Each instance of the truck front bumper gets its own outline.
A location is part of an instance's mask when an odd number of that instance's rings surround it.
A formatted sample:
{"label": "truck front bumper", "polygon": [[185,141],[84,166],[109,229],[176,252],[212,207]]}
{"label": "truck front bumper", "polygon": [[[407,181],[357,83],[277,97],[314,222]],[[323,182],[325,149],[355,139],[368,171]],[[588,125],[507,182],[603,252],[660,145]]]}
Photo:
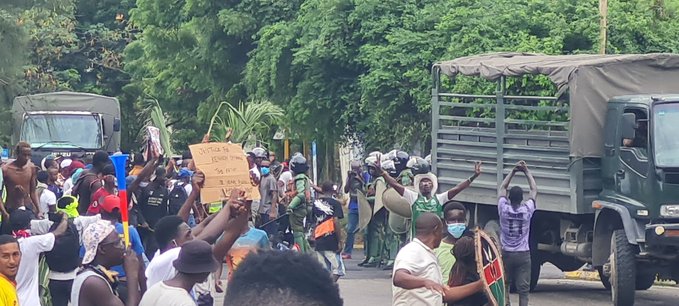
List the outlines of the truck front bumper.
{"label": "truck front bumper", "polygon": [[645,230],[645,241],[647,246],[652,247],[659,247],[670,246],[679,247],[679,223],[675,223],[673,224],[660,224],[646,225]]}

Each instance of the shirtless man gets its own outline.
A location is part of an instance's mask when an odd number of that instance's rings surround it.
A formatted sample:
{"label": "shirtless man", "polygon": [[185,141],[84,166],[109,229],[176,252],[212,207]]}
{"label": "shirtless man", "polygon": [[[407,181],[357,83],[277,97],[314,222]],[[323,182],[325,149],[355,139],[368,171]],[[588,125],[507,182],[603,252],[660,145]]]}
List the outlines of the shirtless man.
{"label": "shirtless man", "polygon": [[15,148],[16,160],[2,166],[2,170],[4,181],[4,186],[7,192],[6,202],[4,204],[0,199],[0,209],[4,220],[8,220],[9,213],[22,206],[32,210],[36,216],[42,216],[42,212],[39,210],[37,192],[36,194],[37,176],[37,168],[30,160],[32,155],[30,144],[23,142],[19,142]]}

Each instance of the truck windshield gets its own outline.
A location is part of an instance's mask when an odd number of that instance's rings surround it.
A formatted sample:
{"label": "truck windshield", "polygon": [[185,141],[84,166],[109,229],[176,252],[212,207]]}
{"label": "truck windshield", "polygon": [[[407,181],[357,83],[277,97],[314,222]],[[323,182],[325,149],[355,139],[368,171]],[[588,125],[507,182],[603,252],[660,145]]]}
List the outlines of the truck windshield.
{"label": "truck windshield", "polygon": [[52,148],[100,149],[102,146],[102,134],[100,122],[98,117],[94,115],[84,114],[31,114],[25,118],[22,127],[21,138],[31,144],[33,148],[41,147]]}
{"label": "truck windshield", "polygon": [[665,103],[654,106],[654,119],[653,130],[655,138],[653,142],[657,167],[679,167],[679,137],[677,137],[677,122],[679,122],[679,103]]}

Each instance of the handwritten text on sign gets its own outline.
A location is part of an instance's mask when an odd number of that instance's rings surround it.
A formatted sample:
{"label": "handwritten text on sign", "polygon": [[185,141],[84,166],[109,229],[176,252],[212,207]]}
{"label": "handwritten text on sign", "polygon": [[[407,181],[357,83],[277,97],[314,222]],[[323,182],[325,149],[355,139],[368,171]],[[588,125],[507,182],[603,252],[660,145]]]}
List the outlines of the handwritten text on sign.
{"label": "handwritten text on sign", "polygon": [[222,200],[229,197],[231,189],[237,188],[245,191],[247,198],[256,200],[260,198],[258,190],[256,186],[252,186],[250,179],[248,163],[245,155],[240,145],[227,143],[203,143],[189,146],[196,168],[204,173],[205,177],[205,182],[204,186],[201,190],[201,200],[204,204]]}

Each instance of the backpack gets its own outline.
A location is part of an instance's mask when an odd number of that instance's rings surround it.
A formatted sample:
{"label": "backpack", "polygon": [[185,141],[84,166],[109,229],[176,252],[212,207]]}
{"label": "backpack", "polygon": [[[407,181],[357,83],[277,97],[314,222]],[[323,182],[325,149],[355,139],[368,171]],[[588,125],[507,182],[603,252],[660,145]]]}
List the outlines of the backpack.
{"label": "backpack", "polygon": [[[45,253],[46,262],[50,269],[51,270],[64,273],[75,270],[80,264],[80,259],[79,255],[80,247],[80,237],[77,229],[71,220],[68,220],[68,224],[66,232],[57,239],[55,239],[54,245],[52,250]],[[49,231],[54,231],[59,224],[58,222],[54,222]]]}
{"label": "backpack", "polygon": [[180,209],[188,198],[185,188],[184,189],[185,184],[179,182],[174,185],[173,189],[169,192],[168,209],[170,215],[177,215]]}

